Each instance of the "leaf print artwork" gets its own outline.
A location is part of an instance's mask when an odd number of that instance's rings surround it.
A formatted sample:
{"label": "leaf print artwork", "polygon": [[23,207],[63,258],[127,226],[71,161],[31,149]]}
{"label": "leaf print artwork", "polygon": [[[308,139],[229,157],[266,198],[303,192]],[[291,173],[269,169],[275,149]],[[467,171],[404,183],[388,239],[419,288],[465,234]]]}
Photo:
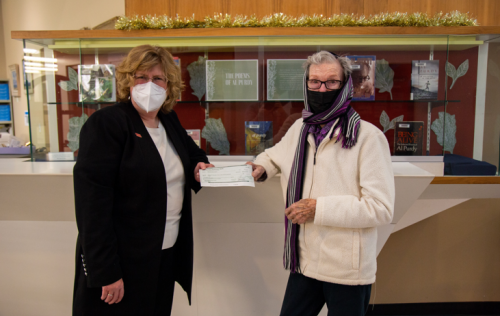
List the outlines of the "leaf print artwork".
{"label": "leaf print artwork", "polygon": [[391,129],[394,129],[397,122],[399,122],[403,121],[404,117],[404,115],[399,116],[391,120],[385,111],[382,111],[380,118],[380,124],[382,125],[384,133]]}
{"label": "leaf print artwork", "polygon": [[226,131],[224,126],[220,118],[219,119],[207,118],[205,121],[206,124],[202,131],[202,138],[206,139],[214,149],[218,150],[220,155],[229,155],[230,148],[230,144],[228,140]]}
{"label": "leaf print artwork", "polygon": [[69,119],[69,132],[67,133],[68,143],[68,147],[74,152],[79,149],[79,137],[81,129],[84,123],[87,121],[88,117],[84,112],[81,117],[74,117]]}
{"label": "leaf print artwork", "polygon": [[456,122],[455,115],[451,115],[443,112],[438,112],[439,118],[434,121],[431,126],[432,130],[433,130],[437,137],[437,141],[443,148],[444,146],[444,151],[448,151],[453,154],[453,150],[455,146],[456,142]]}
{"label": "leaf print artwork", "polygon": [[200,101],[206,91],[206,58],[202,56],[199,56],[197,61],[193,62],[186,67],[190,75],[190,85],[193,91],[193,95],[197,96]]}
{"label": "leaf print artwork", "polygon": [[391,89],[392,91],[393,86],[394,72],[385,59],[381,59],[376,61],[376,65],[375,72],[376,70],[375,81],[375,87],[379,89],[379,93],[388,92],[390,93],[391,100],[393,99]]}
{"label": "leaf print artwork", "polygon": [[64,90],[67,91],[77,90],[78,88],[78,75],[77,73],[73,68],[69,67],[68,70],[68,76],[70,80],[68,81],[62,81],[57,84]]}
{"label": "leaf print artwork", "polygon": [[453,80],[450,88],[451,90],[455,83],[458,78],[464,76],[467,72],[469,68],[469,60],[467,59],[456,69],[454,65],[448,62],[446,64],[446,74],[452,78]]}

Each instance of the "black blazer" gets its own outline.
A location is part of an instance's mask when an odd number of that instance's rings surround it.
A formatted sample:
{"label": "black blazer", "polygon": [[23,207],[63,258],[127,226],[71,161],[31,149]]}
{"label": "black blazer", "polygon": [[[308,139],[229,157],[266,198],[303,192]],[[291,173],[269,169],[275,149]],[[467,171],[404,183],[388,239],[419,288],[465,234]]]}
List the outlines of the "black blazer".
{"label": "black blazer", "polygon": [[[163,161],[138,113],[130,101],[102,109],[92,114],[82,128],[80,135],[80,146],[77,161],[74,168],[74,184],[76,217],[79,234],[77,240],[73,315],[149,315],[154,307],[155,300],[151,298],[157,286],[166,216],[166,179]],[[208,162],[205,152],[198,147],[182,127],[175,112],[165,114],[159,111],[159,117],[182,162],[186,180],[178,238],[175,247],[175,279],[187,293],[190,302],[191,296],[193,261],[193,243],[191,197],[191,190],[198,191],[202,187],[194,178],[194,169],[198,162]],[[107,305],[100,300],[101,287],[115,282],[124,279],[125,297],[119,304]]]}

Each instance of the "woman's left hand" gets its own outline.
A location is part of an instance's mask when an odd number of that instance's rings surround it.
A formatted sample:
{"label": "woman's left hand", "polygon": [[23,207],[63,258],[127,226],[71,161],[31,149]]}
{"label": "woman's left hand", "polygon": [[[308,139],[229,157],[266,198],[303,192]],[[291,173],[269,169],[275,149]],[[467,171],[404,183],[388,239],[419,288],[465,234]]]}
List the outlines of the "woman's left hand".
{"label": "woman's left hand", "polygon": [[200,177],[199,170],[205,170],[207,168],[211,168],[215,166],[211,164],[207,164],[203,162],[199,162],[195,168],[194,173],[194,174],[196,181],[200,182]]}
{"label": "woman's left hand", "polygon": [[121,279],[109,285],[105,286],[102,287],[102,292],[101,301],[102,299],[105,303],[112,304],[119,303],[122,299],[124,295],[124,284],[123,279]]}
{"label": "woman's left hand", "polygon": [[314,220],[315,213],[316,207],[316,200],[312,199],[302,199],[299,201],[294,203],[289,207],[285,210],[285,214],[289,220],[291,220],[293,224],[303,224],[310,220]]}

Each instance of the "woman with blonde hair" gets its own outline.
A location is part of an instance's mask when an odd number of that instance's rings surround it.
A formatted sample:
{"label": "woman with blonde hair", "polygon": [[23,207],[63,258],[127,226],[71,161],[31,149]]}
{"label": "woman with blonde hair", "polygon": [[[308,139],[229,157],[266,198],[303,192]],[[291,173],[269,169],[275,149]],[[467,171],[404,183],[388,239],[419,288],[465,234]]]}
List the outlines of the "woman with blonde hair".
{"label": "woman with blonde hair", "polygon": [[165,48],[143,45],[134,48],[117,68],[116,73],[119,103],[95,112],[83,126],[80,135],[80,148],[74,171],[74,183],[76,218],[79,234],[77,239],[73,315],[170,315],[171,311],[175,280],[185,289],[190,302],[191,294],[193,262],[193,244],[191,198],[191,190],[200,191],[199,170],[211,167],[204,151],[199,148],[183,129],[173,108],[183,87],[179,68]]}

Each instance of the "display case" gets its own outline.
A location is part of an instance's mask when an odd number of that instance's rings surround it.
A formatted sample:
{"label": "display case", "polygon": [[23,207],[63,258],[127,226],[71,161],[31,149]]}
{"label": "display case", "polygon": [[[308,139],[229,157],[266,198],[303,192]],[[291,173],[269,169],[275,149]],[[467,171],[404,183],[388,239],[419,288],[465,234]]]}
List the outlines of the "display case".
{"label": "display case", "polygon": [[387,137],[394,160],[413,161],[442,161],[444,155],[482,161],[485,150],[491,152],[488,163],[498,167],[500,116],[495,119],[484,114],[498,103],[487,98],[488,93],[496,97],[486,82],[487,76],[500,79],[500,69],[487,51],[498,48],[494,34],[478,34],[478,30],[442,35],[428,34],[423,30],[400,35],[395,32],[350,35],[343,33],[324,35],[322,29],[304,31],[288,31],[280,35],[276,32],[256,31],[239,34],[235,31],[213,30],[209,33],[180,30],[160,31],[91,33],[76,32],[56,33],[18,32],[13,37],[22,38],[29,53],[25,53],[23,69],[35,78],[34,93],[28,96],[31,141],[36,147],[32,160],[73,160],[78,154],[79,130],[88,117],[103,107],[112,106],[116,101],[115,69],[134,46],[148,44],[166,47],[178,61],[186,87],[174,109],[183,125],[209,155],[252,156],[279,142],[293,122],[301,117],[303,106],[302,89],[303,63],[308,56],[321,50],[348,56],[352,62],[355,97],[351,104],[364,120],[376,125]]}

